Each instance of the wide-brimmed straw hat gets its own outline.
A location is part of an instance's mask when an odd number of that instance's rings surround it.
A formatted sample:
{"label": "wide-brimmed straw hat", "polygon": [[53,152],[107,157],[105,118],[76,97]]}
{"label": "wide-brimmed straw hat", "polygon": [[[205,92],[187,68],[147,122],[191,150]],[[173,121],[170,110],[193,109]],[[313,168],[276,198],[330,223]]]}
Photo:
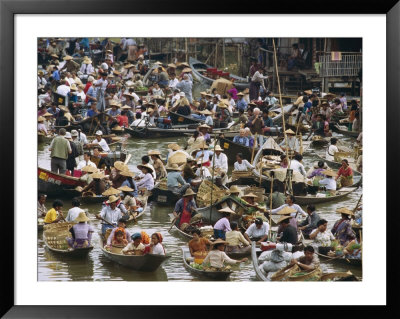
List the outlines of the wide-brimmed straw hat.
{"label": "wide-brimmed straw hat", "polygon": [[287,219],[293,218],[289,215],[290,216],[286,215],[282,215],[278,221],[277,224],[278,224]]}
{"label": "wide-brimmed straw hat", "polygon": [[335,211],[338,213],[345,214],[353,216],[354,215],[353,211],[350,210],[344,207],[340,207],[342,208],[339,208]]}
{"label": "wide-brimmed straw hat", "polygon": [[293,130],[289,129],[284,132],[287,134],[291,134],[295,135],[296,134]]}
{"label": "wide-brimmed straw hat", "polygon": [[119,198],[113,195],[111,195],[106,203],[110,204],[115,202],[119,200]]}
{"label": "wide-brimmed straw hat", "polygon": [[127,110],[133,108],[131,106],[125,105],[120,109],[125,110]]}
{"label": "wide-brimmed straw hat", "polygon": [[196,193],[190,188],[188,188],[183,196],[184,197],[194,195],[196,195]]}
{"label": "wide-brimmed straw hat", "polygon": [[102,194],[103,196],[107,196],[116,195],[120,193],[120,191],[112,187],[110,187],[110,188],[103,192]]}
{"label": "wide-brimmed straw hat", "polygon": [[232,185],[229,189],[229,191],[231,194],[236,193],[240,193],[240,189],[235,185]]}
{"label": "wide-brimmed straw hat", "polygon": [[178,66],[185,66],[189,68],[191,66],[186,62],[180,62],[179,64],[178,62]]}
{"label": "wide-brimmed straw hat", "polygon": [[125,171],[120,171],[119,174],[126,177],[134,177],[135,175],[136,174],[128,170]]}
{"label": "wide-brimmed straw hat", "polygon": [[174,151],[180,150],[181,148],[178,144],[174,143],[170,144],[168,144],[168,148]]}
{"label": "wide-brimmed straw hat", "polygon": [[216,145],[214,150],[216,151],[220,151],[224,152],[224,149],[221,148],[219,144]]}
{"label": "wide-brimmed straw hat", "polygon": [[236,94],[238,95],[236,96],[244,96],[245,94],[241,92]]}
{"label": "wide-brimmed straw hat", "polygon": [[73,57],[68,55],[64,57],[63,60],[65,61],[69,61],[73,59]]}
{"label": "wide-brimmed straw hat", "polygon": [[183,73],[192,72],[192,69],[189,67],[187,67],[183,69],[182,72]]}
{"label": "wide-brimmed straw hat", "polygon": [[236,214],[236,212],[231,209],[231,208],[227,206],[227,207],[220,209],[217,211],[223,213]]}
{"label": "wide-brimmed straw hat", "polygon": [[149,156],[154,155],[161,155],[160,151],[156,150],[150,150],[148,153]]}
{"label": "wide-brimmed straw hat", "polygon": [[332,170],[325,170],[321,172],[323,173],[322,174],[326,175],[327,176],[336,177],[337,175],[337,173]]}
{"label": "wide-brimmed straw hat", "polygon": [[95,167],[88,165],[86,166],[85,166],[80,170],[83,172],[92,173],[96,173],[98,169]]}
{"label": "wide-brimmed straw hat", "polygon": [[123,131],[123,128],[121,126],[117,125],[115,125],[112,129],[112,131]]}
{"label": "wide-brimmed straw hat", "polygon": [[116,161],[114,164],[114,168],[116,168],[116,169],[121,171],[125,171],[129,170],[128,166],[121,161]]}
{"label": "wide-brimmed straw hat", "polygon": [[126,65],[122,68],[128,69],[134,67],[134,65],[130,63]]}
{"label": "wide-brimmed straw hat", "polygon": [[69,113],[70,112],[68,108],[69,107],[67,107],[63,105],[58,105],[58,108],[63,111],[67,113]]}
{"label": "wide-brimmed straw hat", "polygon": [[305,90],[304,93],[310,95],[312,94],[312,90]]}
{"label": "wide-brimmed straw hat", "polygon": [[48,112],[47,112],[42,116],[45,117],[51,117],[54,115],[52,114]]}
{"label": "wide-brimmed straw hat", "polygon": [[211,127],[206,124],[200,124],[202,125],[198,126],[199,129],[204,128],[208,129],[211,128]]}
{"label": "wide-brimmed straw hat", "polygon": [[137,165],[137,167],[138,169],[145,168],[149,170],[151,174],[153,172],[153,168],[148,164],[139,164],[141,165]]}
{"label": "wide-brimmed straw hat", "polygon": [[118,188],[118,190],[128,192],[132,192],[133,190],[133,189],[125,185],[126,186],[122,186]]}
{"label": "wide-brimmed straw hat", "polygon": [[45,120],[45,118],[41,116],[39,116],[37,121],[40,122],[44,122]]}
{"label": "wide-brimmed straw hat", "polygon": [[105,175],[99,172],[95,172],[91,175],[92,177],[92,178],[96,179],[100,179],[105,178]]}
{"label": "wide-brimmed straw hat", "polygon": [[86,222],[90,220],[86,215],[84,211],[81,211],[78,216],[74,221],[75,222]]}
{"label": "wide-brimmed straw hat", "polygon": [[218,104],[218,107],[221,108],[227,108],[227,106],[224,102],[220,101]]}
{"label": "wide-brimmed straw hat", "polygon": [[57,55],[53,53],[52,55],[51,53],[51,57],[58,58],[58,56]]}
{"label": "wide-brimmed straw hat", "polygon": [[181,171],[181,169],[178,164],[174,163],[170,165],[169,164],[164,168],[167,170]]}
{"label": "wide-brimmed straw hat", "polygon": [[251,198],[249,197],[254,198],[258,198],[258,196],[250,192],[251,193],[246,194],[241,197],[245,198],[248,197]]}
{"label": "wide-brimmed straw hat", "polygon": [[218,239],[210,244],[213,246],[214,246],[218,244],[222,244],[227,245],[228,243],[228,242],[223,240],[220,238],[218,238]]}
{"label": "wide-brimmed straw hat", "polygon": [[211,112],[207,109],[203,111],[198,112],[204,115],[212,115],[212,112]]}
{"label": "wide-brimmed straw hat", "polygon": [[168,64],[167,66],[172,68],[176,68],[176,65],[172,63]]}
{"label": "wide-brimmed straw hat", "polygon": [[297,210],[291,207],[287,206],[284,207],[284,208],[277,212],[277,214],[282,215],[288,215],[292,213],[297,212]]}

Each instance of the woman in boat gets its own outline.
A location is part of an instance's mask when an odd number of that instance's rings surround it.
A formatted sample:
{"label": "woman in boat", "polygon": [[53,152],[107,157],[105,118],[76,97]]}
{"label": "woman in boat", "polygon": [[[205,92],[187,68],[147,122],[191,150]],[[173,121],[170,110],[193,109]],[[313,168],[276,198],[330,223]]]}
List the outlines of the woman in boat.
{"label": "woman in boat", "polygon": [[93,227],[86,222],[90,220],[86,215],[85,212],[80,212],[78,217],[73,221],[78,223],[69,229],[73,237],[67,239],[68,245],[72,248],[76,249],[77,248],[85,248],[91,246],[91,238],[94,231]]}
{"label": "woman in boat", "polygon": [[349,165],[347,158],[342,160],[342,165],[338,171],[335,179],[337,180],[339,179],[340,186],[342,187],[351,186],[353,183],[353,172]]}
{"label": "woman in boat", "polygon": [[314,121],[312,126],[311,130],[314,134],[315,135],[324,137],[325,136],[324,127],[324,120],[322,116],[322,114],[317,114],[316,117],[316,121]]}
{"label": "woman in boat", "polygon": [[149,254],[160,255],[165,255],[165,249],[163,245],[162,244],[163,238],[161,234],[162,233],[156,232],[151,235],[151,242],[149,248]]}
{"label": "woman in boat", "polygon": [[61,210],[63,206],[63,202],[57,199],[53,202],[52,208],[46,214],[44,221],[45,224],[57,223],[61,220],[64,219],[63,215],[62,210]]}
{"label": "woman in boat", "polygon": [[355,234],[352,228],[351,221],[350,217],[355,215],[352,211],[348,209],[343,207],[336,210],[337,213],[341,213],[341,219],[336,222],[331,230],[332,234],[337,238],[342,246],[347,246],[349,242],[355,239]]}
{"label": "woman in boat", "polygon": [[194,215],[197,208],[196,204],[194,200],[194,196],[196,193],[190,188],[188,188],[183,196],[180,200],[178,200],[175,206],[173,214],[176,219],[177,219],[176,224],[179,228],[180,228],[182,224],[186,223],[189,224],[191,219]]}
{"label": "woman in boat", "polygon": [[311,205],[307,205],[307,214],[308,214],[307,218],[298,224],[298,229],[302,231],[305,238],[308,238],[310,234],[313,230],[317,228],[317,224],[320,220],[320,216],[317,214],[315,210],[316,210],[315,206],[310,204]]}
{"label": "woman in boat", "polygon": [[256,168],[247,161],[248,160],[243,159],[243,155],[242,153],[238,153],[237,155],[236,153],[236,161],[234,164],[234,170],[237,171],[247,171],[250,169],[252,170]]}
{"label": "woman in boat", "polygon": [[161,160],[160,155],[162,154],[157,150],[152,150],[148,152],[148,154],[151,158],[153,162],[153,166],[156,174],[156,179],[159,180],[165,178],[167,175],[167,173],[163,163]]}
{"label": "woman in boat", "polygon": [[191,255],[192,256],[198,259],[203,259],[207,256],[208,252],[208,247],[206,246],[210,246],[212,243],[206,238],[202,237],[201,232],[200,230],[196,228],[192,232],[193,239],[189,241],[188,245]]}
{"label": "woman in boat", "polygon": [[47,195],[43,194],[39,194],[38,197],[37,214],[39,218],[44,217],[45,217],[47,212],[47,208],[46,208],[45,204],[47,197]]}
{"label": "woman in boat", "polygon": [[234,211],[227,206],[228,207],[226,207],[217,211],[223,215],[223,217],[218,220],[215,224],[213,228],[214,228],[214,237],[215,239],[220,238],[224,240],[225,240],[226,236],[226,232],[232,230],[230,227],[230,219],[232,215],[232,214],[236,214]]}
{"label": "woman in boat", "polygon": [[251,251],[251,247],[249,241],[247,241],[240,231],[238,229],[238,224],[235,222],[231,222],[230,226],[232,230],[227,232],[226,235],[226,240],[228,244],[227,245],[225,251],[227,253],[247,253]]}
{"label": "woman in boat", "polygon": [[337,138],[331,138],[330,140],[330,144],[327,149],[326,152],[325,156],[326,160],[332,161],[336,160],[334,158],[334,154],[339,151],[336,145],[338,140]]}
{"label": "woman in boat", "polygon": [[332,241],[336,239],[335,238],[330,230],[327,229],[327,224],[328,222],[324,219],[322,219],[317,222],[317,228],[310,233],[309,238],[313,240],[314,240],[312,244],[318,252],[324,255],[325,255],[329,254],[327,253],[332,250]]}
{"label": "woman in boat", "polygon": [[139,233],[135,233],[131,236],[132,242],[130,243],[121,250],[122,254],[127,255],[143,255],[145,250],[145,246],[142,242],[142,235]]}
{"label": "woman in boat", "polygon": [[[121,186],[121,187],[117,189],[122,192],[120,194],[121,202],[126,210],[127,211],[129,212],[138,210],[136,198],[130,195],[133,191],[133,189],[127,186]],[[121,207],[118,204],[117,208],[118,206],[121,210],[122,211]]]}
{"label": "woman in boat", "polygon": [[344,249],[343,252],[346,258],[353,259],[361,259],[362,250],[361,235],[361,230],[360,230],[356,232],[356,238],[350,242],[349,243]]}
{"label": "woman in boat", "polygon": [[[325,176],[322,172],[325,170],[324,165],[325,167],[325,163],[322,161],[318,161],[317,165],[316,165],[312,171],[312,172],[306,177],[310,179],[314,178],[314,181],[317,181],[325,177]],[[318,183],[313,183],[316,184]]]}
{"label": "woman in boat", "polygon": [[138,189],[136,183],[133,179],[134,175],[134,173],[129,171],[121,171],[120,174],[121,175],[125,177],[125,180],[122,182],[121,187],[127,187],[133,190],[131,191],[124,191],[126,194],[132,197],[137,197],[138,195]]}
{"label": "woman in boat", "polygon": [[153,189],[154,187],[154,183],[153,174],[152,176],[153,169],[147,164],[145,165],[137,165],[137,168],[141,170],[144,175],[142,179],[141,180],[137,182],[137,186],[139,188],[137,189],[144,188],[149,191]]}
{"label": "woman in boat", "polygon": [[190,184],[185,181],[181,173],[181,168],[175,163],[174,163],[170,165],[169,164],[165,167],[168,172],[167,177],[167,189],[175,194],[183,195],[190,187]]}
{"label": "woman in boat", "polygon": [[298,215],[302,215],[303,217],[307,217],[308,215],[307,214],[299,205],[295,204],[295,197],[292,195],[288,195],[286,198],[286,203],[275,209],[273,209],[268,213],[273,214],[282,214],[282,210],[286,208],[290,208],[294,211],[289,213],[290,215],[294,220],[291,221],[292,226],[296,226],[297,228],[297,221],[296,219]]}
{"label": "woman in boat", "polygon": [[245,258],[240,259],[242,260],[234,260],[228,257],[225,252],[225,246],[227,242],[221,239],[217,239],[213,244],[212,242],[212,249],[208,254],[204,260],[202,265],[206,265],[209,264],[211,268],[215,268],[218,270],[224,267],[224,263],[231,264],[236,264],[240,263],[245,262],[249,259]]}
{"label": "woman in boat", "polygon": [[327,177],[323,178],[325,179],[319,180],[319,185],[323,185],[325,187],[326,191],[327,194],[332,196],[336,195],[336,191],[337,187],[336,180],[333,178],[337,176],[337,175],[334,171],[330,170],[324,170],[322,173]]}

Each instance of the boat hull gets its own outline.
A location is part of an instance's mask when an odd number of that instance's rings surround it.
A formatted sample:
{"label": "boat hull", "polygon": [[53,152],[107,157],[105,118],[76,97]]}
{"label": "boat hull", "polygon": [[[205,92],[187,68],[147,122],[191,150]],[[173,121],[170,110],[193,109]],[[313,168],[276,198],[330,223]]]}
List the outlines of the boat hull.
{"label": "boat hull", "polygon": [[61,174],[58,174],[39,167],[38,168],[38,189],[39,193],[43,193],[50,197],[54,196],[67,197],[72,197],[76,196],[76,191],[73,189],[78,186],[83,186],[86,184],[77,178]]}

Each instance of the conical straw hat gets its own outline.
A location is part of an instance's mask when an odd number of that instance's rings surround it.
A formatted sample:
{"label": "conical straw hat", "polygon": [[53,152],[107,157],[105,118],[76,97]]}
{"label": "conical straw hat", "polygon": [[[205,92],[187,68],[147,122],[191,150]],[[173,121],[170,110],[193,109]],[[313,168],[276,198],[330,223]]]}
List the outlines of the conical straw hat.
{"label": "conical straw hat", "polygon": [[287,206],[284,207],[284,208],[277,212],[277,214],[282,215],[288,215],[292,213],[297,212],[294,208]]}
{"label": "conical straw hat", "polygon": [[106,190],[106,191],[102,193],[103,196],[107,196],[116,195],[120,193],[120,191],[112,187],[110,187],[110,188]]}
{"label": "conical straw hat", "polygon": [[350,215],[354,215],[353,211],[350,210],[344,207],[340,208],[335,211],[338,213]]}
{"label": "conical straw hat", "polygon": [[227,206],[228,207],[223,208],[217,211],[223,213],[236,214],[236,212],[232,210],[232,209]]}
{"label": "conical straw hat", "polygon": [[293,218],[289,215],[290,216],[286,215],[282,215],[284,216],[281,216],[277,223],[278,224],[287,219]]}

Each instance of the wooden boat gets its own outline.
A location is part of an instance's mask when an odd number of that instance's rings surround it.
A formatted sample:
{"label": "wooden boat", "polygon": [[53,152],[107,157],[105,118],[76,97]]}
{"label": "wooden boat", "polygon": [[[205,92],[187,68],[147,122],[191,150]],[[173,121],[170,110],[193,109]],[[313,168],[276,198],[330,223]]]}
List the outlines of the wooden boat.
{"label": "wooden boat", "polygon": [[319,267],[315,269],[310,271],[302,270],[295,272],[288,276],[288,281],[319,281],[322,274],[322,272],[320,268]]}
{"label": "wooden boat", "polygon": [[[336,195],[324,197],[318,197],[317,195],[313,195],[309,194],[305,196],[296,196],[296,203],[301,205],[310,204],[324,203],[326,202],[338,200],[343,198],[354,192],[358,187],[359,186],[355,187],[344,187],[336,191]],[[356,182],[356,183],[352,185],[358,185],[358,182]],[[359,176],[356,178],[361,179]]]}
{"label": "wooden boat", "polygon": [[47,195],[47,196],[72,197],[76,196],[77,192],[66,192],[66,190],[73,191],[75,187],[80,186],[84,186],[85,182],[82,181],[78,178],[73,177],[62,174],[58,174],[42,168],[38,167],[38,191]]}
{"label": "wooden boat", "polygon": [[212,280],[224,280],[228,279],[232,272],[231,270],[227,271],[208,271],[197,269],[191,266],[190,267],[190,262],[187,261],[191,259],[194,257],[191,257],[189,248],[187,247],[181,247],[183,256],[183,262],[184,266],[188,271],[194,275]]}
{"label": "wooden boat", "polygon": [[[282,111],[280,105],[278,105],[271,107],[269,110],[269,112],[273,112],[278,114],[277,115],[271,118],[275,125],[276,124],[282,122]],[[284,106],[283,107],[283,111],[285,115],[289,113],[292,109],[293,108],[293,104],[288,104]]]}
{"label": "wooden boat", "polygon": [[341,272],[325,273],[321,275],[320,281],[359,281],[359,279],[350,271],[346,271],[348,272]]}
{"label": "wooden boat", "polygon": [[164,255],[158,255],[148,254],[139,256],[133,255],[124,255],[120,253],[114,253],[106,250],[102,247],[100,247],[103,253],[106,257],[112,261],[121,265],[137,271],[152,272],[158,269],[164,261],[170,258],[172,256]]}
{"label": "wooden boat", "polygon": [[343,135],[352,137],[357,138],[360,133],[361,132],[352,131],[348,131],[347,128],[345,129],[342,127],[338,125],[340,124],[335,124],[333,127],[333,129],[334,131]]}
{"label": "wooden boat", "polygon": [[212,225],[216,223],[220,219],[223,217],[223,213],[218,212],[218,210],[228,206],[237,213],[234,216],[232,221],[237,220],[245,213],[248,211],[247,207],[235,199],[229,196],[228,196],[210,206],[205,207],[197,209],[197,213],[202,214],[204,220]]}
{"label": "wooden boat", "polygon": [[[338,169],[339,169],[342,164],[340,162],[332,161],[325,159],[325,154],[323,154],[323,155],[316,152],[313,153],[321,160],[325,162],[331,166],[331,168]],[[350,157],[346,157],[346,158],[349,162],[349,166],[352,168],[353,172],[353,178],[354,180],[356,176],[358,176],[362,177],[362,173],[356,170],[356,167],[354,158]],[[360,180],[356,183],[353,184],[352,187],[357,186],[361,184],[361,177]]]}
{"label": "wooden boat", "polygon": [[102,112],[99,113],[91,117],[85,118],[81,120],[72,122],[68,125],[64,126],[54,126],[57,130],[57,132],[60,128],[64,128],[68,131],[75,129],[77,130],[80,129],[85,133],[91,133],[98,127],[98,123],[102,117],[108,116],[106,113]]}
{"label": "wooden boat", "polygon": [[261,249],[256,247],[256,243],[254,242],[252,242],[252,246],[251,255],[253,267],[256,274],[256,278],[261,281],[268,281],[267,278],[261,270],[260,267],[258,259],[259,255],[262,253]]}
{"label": "wooden boat", "polygon": [[329,143],[331,138],[329,137],[324,137],[316,135],[314,135],[311,140],[311,143],[315,146],[323,146]]}
{"label": "wooden boat", "polygon": [[[224,152],[228,158],[228,164],[230,165],[234,164],[235,161],[236,163],[236,154],[241,153],[243,154],[243,159],[250,161],[252,156],[253,149],[249,147],[233,142],[233,136],[232,138],[228,137],[227,138],[223,137],[220,137],[219,140],[220,147],[224,149]],[[258,150],[257,146],[254,151],[255,155]]]}
{"label": "wooden boat", "polygon": [[175,112],[169,111],[168,114],[171,120],[171,124],[174,125],[183,125],[196,124],[200,124],[204,123],[204,120],[196,119],[189,116],[182,115]]}
{"label": "wooden boat", "polygon": [[145,212],[147,207],[148,197],[148,196],[143,195],[139,195],[137,198],[141,203],[144,206],[141,206],[143,209],[140,213],[135,216],[134,217],[131,213],[129,216],[129,218],[126,223],[128,224],[136,221],[143,216]]}
{"label": "wooden boat", "polygon": [[38,132],[38,143],[50,143],[55,136],[51,135],[45,135],[41,133]]}
{"label": "wooden boat", "polygon": [[130,134],[132,137],[141,138],[166,138],[180,136],[185,136],[185,134],[193,134],[197,129],[198,124],[189,124],[187,125],[175,125],[171,127],[173,128],[168,129],[164,129],[156,127],[145,126],[143,127],[125,128],[125,132]]}
{"label": "wooden boat", "polygon": [[171,205],[175,205],[176,203],[181,197],[180,195],[176,194],[171,191],[170,190],[161,188],[159,184],[152,189],[150,199],[160,205],[164,205],[166,206]]}
{"label": "wooden boat", "polygon": [[[214,81],[215,80],[211,78],[206,76],[201,72],[203,72],[207,70],[207,68],[212,68],[212,66],[203,63],[198,60],[191,57],[189,57],[189,64],[192,70],[193,76],[199,81],[211,86]],[[235,87],[239,90],[243,90],[247,88],[249,88],[250,84],[246,78],[243,78],[236,75],[230,74],[229,76],[230,80],[234,82]]]}
{"label": "wooden boat", "polygon": [[46,230],[43,235],[43,238],[45,246],[48,249],[52,252],[61,255],[69,257],[86,257],[93,248],[93,246],[88,247],[86,248],[79,248],[71,249],[73,248],[67,249],[58,249],[54,248],[50,245],[49,244],[46,235]]}

